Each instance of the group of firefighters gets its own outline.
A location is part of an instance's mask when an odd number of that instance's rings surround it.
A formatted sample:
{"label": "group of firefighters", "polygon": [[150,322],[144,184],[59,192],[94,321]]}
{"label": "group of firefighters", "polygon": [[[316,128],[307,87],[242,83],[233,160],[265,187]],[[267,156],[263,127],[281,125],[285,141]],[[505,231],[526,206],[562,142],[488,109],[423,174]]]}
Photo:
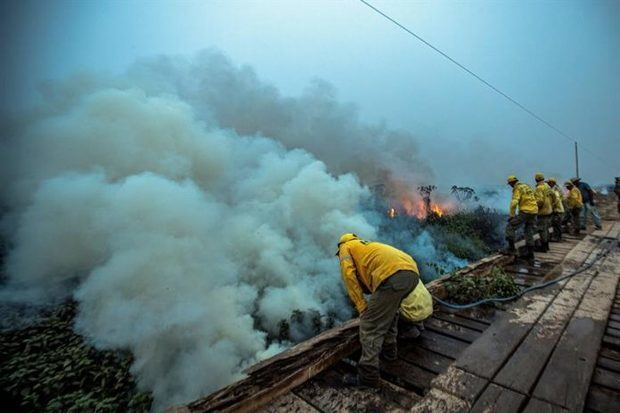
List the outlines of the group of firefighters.
{"label": "group of firefighters", "polygon": [[[509,212],[509,220],[506,229],[507,253],[516,253],[515,244],[515,233],[522,226],[526,243],[523,259],[532,260],[534,251],[545,252],[549,250],[549,241],[562,241],[562,227],[570,223],[574,234],[578,235],[581,229],[585,229],[589,214],[593,219],[596,229],[601,229],[601,220],[595,205],[594,193],[590,186],[576,177],[564,183],[566,190],[564,194],[554,177],[546,180],[542,173],[536,173],[534,177],[536,184],[534,189],[525,183],[519,181],[517,177],[512,175],[507,178],[507,182],[513,189]],[[534,237],[535,232],[539,233],[539,244],[535,244]],[[549,229],[553,228],[553,234],[550,238]]]}
{"label": "group of firefighters", "polygon": [[[417,265],[413,258],[405,252],[383,243],[366,241],[351,233],[346,233],[340,237],[336,254],[339,258],[342,278],[349,296],[360,315],[360,329],[359,336],[362,350],[358,365],[358,374],[345,376],[343,380],[348,385],[375,388],[379,386],[380,380],[379,368],[380,359],[389,362],[397,360],[397,329],[400,315],[409,322],[409,335],[414,338],[423,328],[421,321],[432,315],[432,298],[420,279]],[[549,227],[553,228],[552,241],[562,241],[562,226],[570,222],[574,233],[579,234],[580,229],[585,229],[587,216],[592,215],[596,228],[601,228],[601,221],[595,206],[594,194],[589,185],[578,178],[565,182],[566,194],[562,191],[554,178],[545,179],[543,173],[537,173],[535,177],[536,185],[535,189],[518,180],[516,176],[508,176],[508,183],[513,189],[509,221],[506,231],[509,252],[515,253],[515,232],[523,226],[526,242],[525,258],[532,258],[535,249],[534,234],[537,230],[540,235],[539,251],[548,251]]]}

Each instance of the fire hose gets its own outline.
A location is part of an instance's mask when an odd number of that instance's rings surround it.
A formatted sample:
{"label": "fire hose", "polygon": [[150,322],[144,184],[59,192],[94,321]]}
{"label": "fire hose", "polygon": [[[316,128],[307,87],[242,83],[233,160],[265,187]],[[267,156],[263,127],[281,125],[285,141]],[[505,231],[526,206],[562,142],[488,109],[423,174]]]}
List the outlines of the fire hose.
{"label": "fire hose", "polygon": [[488,298],[466,304],[462,304],[450,303],[432,295],[433,299],[438,303],[446,307],[454,309],[467,309],[479,306],[484,304],[508,302],[519,298],[529,292],[545,288],[563,281],[590,269],[599,261],[608,255],[611,251],[615,249],[618,243],[618,240],[613,238],[605,237],[605,239],[614,240],[609,243],[603,251],[599,252],[591,262],[583,265],[574,271],[568,274],[556,279],[539,284],[523,289],[518,293],[512,296],[506,297],[498,297]]}

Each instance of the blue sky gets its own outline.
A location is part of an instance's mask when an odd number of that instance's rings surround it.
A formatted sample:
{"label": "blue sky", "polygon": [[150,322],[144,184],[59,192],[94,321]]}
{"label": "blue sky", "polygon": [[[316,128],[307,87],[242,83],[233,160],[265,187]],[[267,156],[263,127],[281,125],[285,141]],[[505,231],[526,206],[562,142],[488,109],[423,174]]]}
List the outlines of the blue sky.
{"label": "blue sky", "polygon": [[[266,1],[5,1],[2,6],[2,110],[14,110],[27,106],[36,94],[36,84],[45,79],[61,78],[79,70],[120,73],[138,58],[160,54],[187,55],[208,47],[217,47],[237,63],[251,65],[262,79],[276,85],[284,95],[298,95],[312,78],[321,78],[335,85],[341,100],[353,102],[367,121],[384,121],[392,127],[413,131],[419,141],[420,149],[435,169],[439,185],[494,184],[515,172],[531,182],[533,173],[539,170],[565,178],[574,174],[572,144],[526,114],[356,0],[334,1]],[[371,2],[596,152],[600,158],[582,152],[581,165],[582,176],[592,182],[613,182],[612,176],[620,176],[620,75],[620,1],[474,1],[458,2],[376,1]]]}

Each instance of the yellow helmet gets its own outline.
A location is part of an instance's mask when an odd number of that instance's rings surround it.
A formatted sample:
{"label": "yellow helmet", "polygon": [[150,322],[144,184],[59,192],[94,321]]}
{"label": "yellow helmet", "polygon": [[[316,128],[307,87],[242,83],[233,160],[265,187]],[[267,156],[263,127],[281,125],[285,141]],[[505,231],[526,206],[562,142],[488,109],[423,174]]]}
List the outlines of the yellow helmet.
{"label": "yellow helmet", "polygon": [[553,182],[554,184],[557,183],[556,179],[555,177],[552,177],[548,178],[547,182]]}
{"label": "yellow helmet", "polygon": [[572,182],[570,181],[566,181],[564,184],[564,186],[569,188],[574,186]]}
{"label": "yellow helmet", "polygon": [[507,181],[508,183],[517,182],[518,180],[516,176],[512,175],[510,175],[509,177],[508,175]]}
{"label": "yellow helmet", "polygon": [[357,239],[359,239],[357,235],[353,233],[344,233],[340,238],[338,243],[338,247],[336,253],[338,256],[340,244],[341,245],[347,242]]}
{"label": "yellow helmet", "polygon": [[544,179],[544,174],[539,172],[535,174],[535,181],[538,182],[543,181]]}

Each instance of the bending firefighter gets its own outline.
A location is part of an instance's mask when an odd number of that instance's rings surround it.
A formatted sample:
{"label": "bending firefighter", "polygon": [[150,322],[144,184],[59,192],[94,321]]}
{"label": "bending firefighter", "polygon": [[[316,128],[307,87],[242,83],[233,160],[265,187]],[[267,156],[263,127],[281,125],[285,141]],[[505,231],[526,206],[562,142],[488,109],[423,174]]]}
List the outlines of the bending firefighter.
{"label": "bending firefighter", "polygon": [[506,239],[508,243],[507,253],[515,253],[515,232],[523,225],[526,244],[526,251],[523,257],[529,260],[534,258],[533,249],[534,251],[534,234],[538,209],[536,198],[533,190],[527,184],[519,182],[516,176],[509,176],[507,180],[508,184],[513,188],[510,206],[509,220],[506,229]]}
{"label": "bending firefighter", "polygon": [[553,195],[551,189],[544,179],[544,175],[541,173],[536,173],[535,176],[536,186],[535,195],[538,208],[537,227],[540,238],[540,247],[538,250],[541,252],[547,252],[549,249],[549,227],[550,227],[553,210]]}
{"label": "bending firefighter", "polygon": [[553,240],[558,242],[562,240],[562,223],[564,215],[563,196],[558,186],[555,178],[549,178],[547,182],[552,191],[553,199],[552,205],[553,209],[551,224],[553,229]]}
{"label": "bending firefighter", "polygon": [[[342,278],[349,296],[360,315],[360,329],[359,334],[362,351],[358,366],[358,376],[345,379],[348,384],[375,387],[379,386],[379,356],[389,361],[397,360],[397,327],[401,302],[415,289],[419,282],[419,272],[416,263],[411,256],[391,246],[377,242],[371,242],[360,239],[354,234],[348,233],[341,236],[338,245],[338,253]],[[364,297],[364,293],[372,294],[367,303]]]}

